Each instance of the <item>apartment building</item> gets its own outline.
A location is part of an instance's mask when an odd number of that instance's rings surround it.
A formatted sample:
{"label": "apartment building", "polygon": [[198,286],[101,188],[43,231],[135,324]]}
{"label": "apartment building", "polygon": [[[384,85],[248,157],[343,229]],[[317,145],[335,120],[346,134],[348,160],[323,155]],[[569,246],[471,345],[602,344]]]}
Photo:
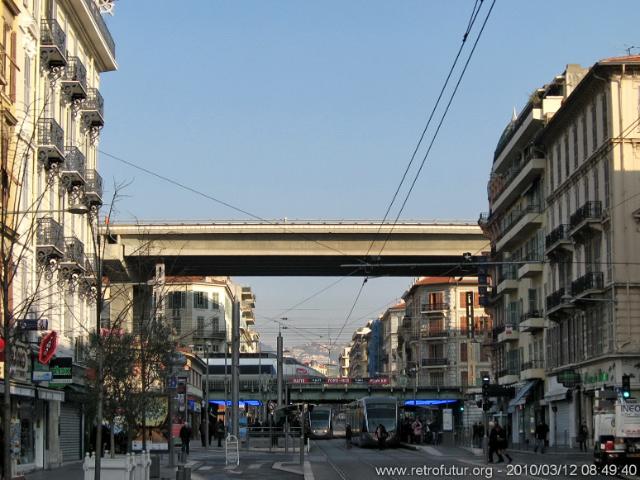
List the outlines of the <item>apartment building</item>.
{"label": "apartment building", "polygon": [[229,277],[183,276],[175,276],[165,278],[164,292],[166,313],[165,318],[172,324],[175,337],[181,345],[188,346],[193,345],[194,351],[201,352],[207,351],[213,353],[230,351],[232,332],[232,317],[233,303],[238,299],[241,305],[240,327],[241,337],[240,351],[245,354],[258,352],[259,334],[253,329],[255,298],[250,287],[244,287],[234,284]]}
{"label": "apartment building", "polygon": [[[628,56],[602,60],[589,69],[571,64],[549,84],[535,91],[523,111],[509,124],[496,149],[489,186],[490,214],[481,216],[480,224],[491,238],[493,259],[505,263],[493,272],[492,310],[497,329],[495,341],[496,373],[499,383],[516,385],[516,397],[501,407],[511,423],[512,441],[521,443],[531,437],[531,426],[543,418],[550,426],[551,445],[575,445],[578,426],[584,421],[592,432],[595,390],[620,387],[622,374],[638,379],[638,316],[639,275],[636,245],[639,241],[637,225],[640,220],[640,188],[636,179],[640,163],[638,116],[640,73],[640,56]],[[635,380],[631,388],[639,388]]]}
{"label": "apartment building", "polygon": [[[17,269],[12,284],[12,315],[22,327],[13,346],[12,358],[20,368],[11,372],[12,411],[4,412],[21,432],[15,439],[14,475],[81,459],[83,454],[82,405],[76,391],[82,388],[84,375],[79,360],[79,346],[96,324],[95,294],[96,280],[93,258],[99,209],[102,204],[102,182],[97,170],[100,131],[105,124],[104,102],[100,92],[101,74],[116,70],[115,45],[97,1],[3,0],[0,18],[3,22],[0,74],[2,89],[2,149],[3,190],[12,192],[3,201],[3,224],[13,226],[20,241],[19,247],[13,250],[11,261]],[[52,360],[44,365],[32,360],[32,353],[44,336],[53,332],[58,336],[58,347]],[[104,8],[110,7],[111,2],[101,1]]]}
{"label": "apartment building", "polygon": [[479,304],[477,295],[478,285],[476,278],[420,277],[402,297],[405,303],[405,312],[398,336],[398,347],[403,376],[411,378],[413,383],[419,386],[471,386],[480,384],[482,376],[490,371],[490,349],[482,344],[483,337],[491,330],[491,319]]}
{"label": "apartment building", "polygon": [[380,318],[381,328],[381,371],[382,375],[387,376],[392,385],[397,385],[400,372],[399,368],[400,364],[398,349],[398,329],[405,314],[405,305],[403,301],[385,310]]}
{"label": "apartment building", "polygon": [[346,346],[341,350],[339,357],[339,376],[344,378],[349,377],[350,363],[350,354],[351,346]]}
{"label": "apartment building", "polygon": [[367,326],[365,327],[360,327],[353,333],[351,342],[349,346],[349,372],[348,376],[351,378],[364,378],[368,376],[369,367],[368,358],[368,336],[372,330]]}

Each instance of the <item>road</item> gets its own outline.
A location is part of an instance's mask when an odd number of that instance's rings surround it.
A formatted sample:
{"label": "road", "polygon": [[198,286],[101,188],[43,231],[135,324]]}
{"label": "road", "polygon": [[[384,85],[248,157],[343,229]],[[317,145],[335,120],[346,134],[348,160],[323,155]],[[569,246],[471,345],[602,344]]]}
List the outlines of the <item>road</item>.
{"label": "road", "polygon": [[315,441],[309,458],[315,480],[334,480],[385,478],[396,480],[410,478],[467,479],[493,478],[558,479],[566,478],[578,479],[585,478],[604,479],[609,477],[594,474],[591,469],[589,456],[577,453],[560,454],[554,453],[540,454],[513,452],[512,456],[515,461],[511,464],[487,464],[482,457],[475,456],[468,450],[456,447],[444,447],[420,446],[417,451],[402,448],[385,450],[353,448],[346,450],[344,440]]}

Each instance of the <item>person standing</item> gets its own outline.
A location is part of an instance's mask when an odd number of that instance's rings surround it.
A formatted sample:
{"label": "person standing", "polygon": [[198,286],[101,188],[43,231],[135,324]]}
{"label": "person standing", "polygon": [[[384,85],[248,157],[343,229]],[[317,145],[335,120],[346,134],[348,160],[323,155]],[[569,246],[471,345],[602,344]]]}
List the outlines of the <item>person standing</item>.
{"label": "person standing", "polygon": [[202,447],[206,447],[207,445],[206,440],[207,442],[207,436],[206,427],[204,422],[201,422],[199,426],[199,430],[201,438]]}
{"label": "person standing", "polygon": [[225,430],[224,423],[221,419],[218,419],[215,425],[215,438],[217,439],[218,443],[217,447],[222,447],[221,442],[224,437]]}
{"label": "person standing", "polygon": [[349,450],[352,446],[352,430],[350,424],[347,424],[345,431],[346,447]]}
{"label": "person standing", "polygon": [[180,430],[179,434],[182,444],[182,451],[188,455],[190,454],[189,443],[191,438],[192,432],[191,428],[187,422],[185,422]]}
{"label": "person standing", "polygon": [[485,434],[485,430],[484,426],[482,422],[478,422],[478,445],[477,443],[478,448],[483,448],[483,439]]}
{"label": "person standing", "polygon": [[542,419],[536,427],[535,432],[535,443],[534,452],[537,452],[539,446],[542,454],[544,454],[546,442],[547,435],[550,429]]}
{"label": "person standing", "polygon": [[420,418],[416,418],[412,425],[414,443],[419,444],[421,443],[422,435],[422,424],[419,419]]}
{"label": "person standing", "polygon": [[580,448],[580,452],[581,451],[587,452],[587,441],[589,434],[587,427],[585,422],[582,422],[581,426],[580,426],[578,434],[578,439]]}

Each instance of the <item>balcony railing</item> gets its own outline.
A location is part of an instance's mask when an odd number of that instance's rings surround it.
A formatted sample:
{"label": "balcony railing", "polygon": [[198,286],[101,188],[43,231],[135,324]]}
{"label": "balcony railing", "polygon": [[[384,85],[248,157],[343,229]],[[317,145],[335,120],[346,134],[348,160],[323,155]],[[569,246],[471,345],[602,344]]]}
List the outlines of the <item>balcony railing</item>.
{"label": "balcony railing", "polygon": [[522,322],[524,322],[530,319],[544,318],[544,313],[538,310],[532,310],[521,315],[520,320]]}
{"label": "balcony railing", "polygon": [[510,264],[508,265],[502,265],[498,277],[498,284],[506,280],[518,280],[517,269],[518,271],[517,265]]}
{"label": "balcony railing", "polygon": [[65,237],[65,249],[63,261],[64,263],[73,264],[80,270],[84,270],[85,266],[85,262],[84,245],[78,238],[74,237]]}
{"label": "balcony railing", "polygon": [[575,296],[581,295],[583,293],[589,290],[600,290],[604,288],[604,277],[602,272],[589,272],[576,280],[572,282],[572,294]]}
{"label": "balcony railing", "polygon": [[54,163],[60,163],[64,161],[64,133],[62,129],[55,119],[51,118],[43,118],[38,120],[38,155],[40,160],[47,168]]}
{"label": "balcony railing", "polygon": [[549,249],[559,242],[570,242],[571,240],[569,233],[572,225],[566,224],[561,224],[550,232],[545,238],[545,245],[546,249]]}
{"label": "balcony railing", "polygon": [[85,197],[90,206],[98,206],[102,205],[102,193],[103,195],[102,179],[96,170],[92,169],[87,169],[85,176]]}
{"label": "balcony railing", "polygon": [[571,308],[573,307],[572,303],[568,302],[567,301],[566,297],[572,293],[570,291],[566,291],[564,287],[563,287],[546,297],[547,315],[552,310],[558,307],[563,306],[563,308]]}
{"label": "balcony railing", "polygon": [[52,257],[62,258],[64,254],[65,248],[63,230],[62,226],[51,217],[43,217],[38,220],[36,236],[37,246],[37,256],[39,261],[44,261]]}
{"label": "balcony railing", "polygon": [[447,366],[449,361],[448,358],[423,358],[421,361],[421,366],[425,367],[432,366]]}
{"label": "balcony railing", "polygon": [[582,222],[587,221],[597,221],[601,220],[602,216],[602,208],[601,201],[588,201],[584,204],[573,213],[570,218],[570,225],[572,229],[574,229],[579,226]]}
{"label": "balcony railing", "polygon": [[441,303],[426,303],[421,305],[421,313],[427,313],[444,311],[449,309],[449,304],[444,302],[439,302]]}
{"label": "balcony railing", "polygon": [[523,362],[521,366],[521,370],[538,369],[544,369],[544,361],[542,360],[530,360],[532,361]]}
{"label": "balcony railing", "polygon": [[65,92],[70,96],[72,100],[86,98],[87,92],[87,78],[86,68],[78,57],[70,56],[62,78],[62,86]]}
{"label": "balcony railing", "polygon": [[104,100],[98,89],[94,88],[89,88],[85,99],[82,104],[81,108],[83,116],[87,124],[91,127],[100,127],[104,126]]}
{"label": "balcony railing", "polygon": [[42,19],[40,27],[41,52],[44,64],[49,68],[65,66],[67,64],[66,51],[66,34],[56,19]]}
{"label": "balcony railing", "polygon": [[499,175],[499,179],[492,179],[493,181],[491,191],[491,200],[494,201],[501,195],[529,162],[536,157],[541,159],[545,158],[544,152],[538,147],[532,146],[522,154],[518,161],[513,164],[503,175]]}
{"label": "balcony railing", "polygon": [[62,166],[61,165],[60,178],[62,183],[67,189],[71,189],[74,186],[83,185],[85,181],[85,176],[86,160],[84,155],[76,146],[67,146],[65,149],[65,160]]}
{"label": "balcony railing", "polygon": [[115,58],[115,42],[103,18],[99,8],[96,4],[94,0],[83,0],[85,4],[88,8],[102,35],[113,57]]}
{"label": "balcony railing", "polygon": [[500,237],[503,236],[523,218],[530,213],[540,213],[541,209],[539,205],[529,205],[521,209],[513,210],[507,214],[503,220],[502,227],[500,231]]}

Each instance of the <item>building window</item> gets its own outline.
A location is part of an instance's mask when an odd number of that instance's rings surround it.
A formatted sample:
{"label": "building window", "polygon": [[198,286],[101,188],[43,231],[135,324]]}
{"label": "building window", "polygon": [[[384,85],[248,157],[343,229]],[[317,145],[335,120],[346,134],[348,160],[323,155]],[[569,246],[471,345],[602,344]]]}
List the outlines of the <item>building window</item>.
{"label": "building window", "polygon": [[463,362],[467,362],[468,360],[468,351],[467,344],[468,343],[464,342],[460,344],[460,361]]}
{"label": "building window", "polygon": [[219,318],[215,317],[213,318],[212,319],[212,329],[214,332],[218,332],[220,330],[219,325]]}
{"label": "building window", "polygon": [[594,200],[600,200],[599,187],[599,164],[596,164],[593,169],[593,174],[594,196]]}
{"label": "building window", "polygon": [[607,140],[609,135],[608,130],[608,118],[607,97],[606,92],[604,92],[601,97],[602,113],[602,117],[603,123],[602,127],[603,131],[603,141]]}
{"label": "building window", "polygon": [[610,196],[610,178],[609,161],[606,155],[603,160],[604,186],[604,202],[605,208],[609,208]]}
{"label": "building window", "polygon": [[583,157],[585,161],[588,157],[588,137],[587,114],[587,109],[585,109],[584,114],[582,120],[582,127],[583,153]]}
{"label": "building window", "polygon": [[596,151],[598,142],[597,141],[597,120],[596,103],[594,99],[593,105],[591,106],[591,110],[592,116],[591,114],[592,130],[592,149],[594,152]]}
{"label": "building window", "polygon": [[607,281],[612,281],[612,254],[611,235],[611,231],[612,230],[608,229],[604,231],[605,235],[606,261],[607,262],[606,269],[606,273]]}
{"label": "building window", "polygon": [[185,299],[186,295],[185,292],[169,292],[168,297],[168,308],[173,309],[181,309],[185,308],[186,301]]}
{"label": "building window", "polygon": [[175,334],[180,335],[181,333],[181,317],[179,316],[174,316],[172,320],[173,328],[175,332]]}
{"label": "building window", "polygon": [[219,309],[219,293],[217,292],[213,292],[212,295],[212,306],[211,304],[212,309],[217,310]]}
{"label": "building window", "polygon": [[208,307],[208,298],[206,293],[204,292],[194,292],[194,297],[193,295],[194,301],[194,308],[203,309],[207,309]]}
{"label": "building window", "polygon": [[198,316],[196,322],[196,336],[199,337],[204,337],[204,317],[200,316]]}
{"label": "building window", "polygon": [[567,133],[564,138],[564,151],[565,173],[565,178],[568,178],[570,174],[570,165],[569,144],[569,133]]}
{"label": "building window", "polygon": [[461,385],[462,386],[468,386],[468,371],[461,371],[460,375]]}
{"label": "building window", "polygon": [[212,347],[212,352],[214,353],[218,353],[219,351],[219,345],[217,344],[213,344]]}
{"label": "building window", "polygon": [[557,185],[559,186],[562,182],[562,170],[560,148],[560,142],[558,141],[557,145],[556,143],[555,153],[557,172]]}
{"label": "building window", "polygon": [[574,169],[577,170],[578,168],[579,163],[578,140],[578,130],[577,121],[573,126],[572,130],[573,142],[573,151],[574,165]]}

